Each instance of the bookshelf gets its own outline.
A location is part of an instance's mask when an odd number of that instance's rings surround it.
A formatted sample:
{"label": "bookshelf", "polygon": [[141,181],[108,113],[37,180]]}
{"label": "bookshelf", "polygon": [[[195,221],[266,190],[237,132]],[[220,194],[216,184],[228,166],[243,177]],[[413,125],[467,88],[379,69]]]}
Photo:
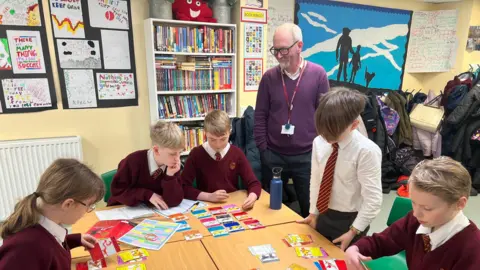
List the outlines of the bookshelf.
{"label": "bookshelf", "polygon": [[181,155],[187,155],[193,147],[200,144],[204,141],[202,124],[206,113],[212,109],[220,109],[226,111],[231,118],[237,116],[236,68],[237,64],[236,25],[159,19],[148,18],[144,21],[145,39],[145,47],[148,81],[151,124],[161,119],[166,121],[178,123],[184,130],[186,141],[186,150]]}

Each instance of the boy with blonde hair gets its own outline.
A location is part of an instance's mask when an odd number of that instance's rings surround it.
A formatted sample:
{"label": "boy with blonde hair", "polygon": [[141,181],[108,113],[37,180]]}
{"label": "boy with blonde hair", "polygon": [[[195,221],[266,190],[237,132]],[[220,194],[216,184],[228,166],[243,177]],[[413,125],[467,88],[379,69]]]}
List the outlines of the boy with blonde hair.
{"label": "boy with blonde hair", "polygon": [[480,231],[475,224],[464,215],[463,210],[467,203],[471,188],[471,178],[467,170],[458,162],[446,157],[440,157],[433,160],[427,160],[417,165],[409,179],[409,189],[413,207],[413,211],[387,228],[384,232],[374,234],[370,237],[362,238],[346,251],[348,270],[363,269],[360,262],[396,254],[405,249],[408,269],[417,270],[436,270],[440,269],[459,270],[470,270],[479,269],[480,261]]}
{"label": "boy with blonde hair", "polygon": [[[184,185],[185,196],[187,199],[208,201],[213,202],[221,202],[227,200],[229,196],[228,193],[233,192],[237,190],[238,176],[240,176],[245,187],[248,191],[248,195],[242,206],[245,210],[253,207],[255,202],[259,197],[261,192],[261,184],[255,176],[251,167],[245,155],[241,149],[233,145],[229,145],[229,140],[231,125],[230,119],[226,112],[218,110],[213,110],[205,117],[204,126],[207,140],[204,144],[193,149],[190,153],[182,173],[182,181]],[[197,188],[193,187],[193,180],[196,179]]]}
{"label": "boy with blonde hair", "polygon": [[108,201],[108,206],[112,205],[121,204],[133,206],[143,203],[150,203],[160,210],[164,210],[180,204],[183,199],[183,191],[180,178],[180,154],[183,150],[185,146],[183,132],[176,124],[162,121],[159,121],[150,128],[150,136],[153,146],[149,149],[137,151],[129,155],[119,163],[118,168],[111,185],[112,196]]}
{"label": "boy with blonde hair", "polygon": [[339,244],[341,249],[345,250],[348,246],[362,235],[366,234],[370,224],[379,212],[382,202],[381,169],[382,154],[378,146],[373,142],[356,130],[360,123],[358,119],[365,106],[365,96],[355,90],[339,87],[333,89],[321,97],[315,116],[315,123],[318,136],[313,141],[311,179],[310,184],[310,216],[299,222],[308,224],[329,240]]}

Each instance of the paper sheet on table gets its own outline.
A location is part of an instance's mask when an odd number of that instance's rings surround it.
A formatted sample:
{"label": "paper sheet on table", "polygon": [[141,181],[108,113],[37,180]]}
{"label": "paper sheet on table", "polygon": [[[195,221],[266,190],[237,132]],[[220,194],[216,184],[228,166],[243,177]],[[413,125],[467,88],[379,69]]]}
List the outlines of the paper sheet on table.
{"label": "paper sheet on table", "polygon": [[107,210],[99,211],[95,212],[99,220],[128,220],[143,217],[150,216],[155,213],[145,205],[139,205],[141,206],[129,207],[124,207]]}
{"label": "paper sheet on table", "polygon": [[165,217],[167,217],[174,214],[181,213],[185,213],[189,211],[193,206],[195,203],[199,202],[199,203],[196,208],[197,209],[202,208],[207,206],[207,204],[202,202],[190,200],[188,199],[183,199],[181,203],[178,206],[170,208],[166,210],[163,210],[153,209],[153,211]]}

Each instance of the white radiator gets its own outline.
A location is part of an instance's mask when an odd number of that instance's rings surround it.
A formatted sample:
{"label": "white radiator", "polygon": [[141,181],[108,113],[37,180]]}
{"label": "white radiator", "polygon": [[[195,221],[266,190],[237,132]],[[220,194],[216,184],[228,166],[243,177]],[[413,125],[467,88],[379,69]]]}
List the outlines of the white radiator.
{"label": "white radiator", "polygon": [[71,137],[63,137],[39,139],[0,141],[0,221],[5,219],[13,210],[16,203],[22,198],[35,191],[39,179],[44,170],[55,160],[59,158],[74,158],[79,160],[83,160],[81,140],[80,136],[73,136]]}

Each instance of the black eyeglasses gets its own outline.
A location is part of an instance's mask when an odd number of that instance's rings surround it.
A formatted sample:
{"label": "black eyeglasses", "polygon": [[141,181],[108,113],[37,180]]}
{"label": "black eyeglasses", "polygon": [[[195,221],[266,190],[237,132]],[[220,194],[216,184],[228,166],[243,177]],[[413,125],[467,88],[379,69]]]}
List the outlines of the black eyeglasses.
{"label": "black eyeglasses", "polygon": [[271,54],[275,56],[279,53],[282,55],[287,55],[292,47],[298,43],[298,41],[296,41],[289,47],[279,48],[275,48],[272,46],[269,50]]}
{"label": "black eyeglasses", "polygon": [[74,199],[74,201],[83,205],[86,207],[87,207],[87,212],[89,213],[95,210],[96,206],[96,204],[93,204],[89,206],[86,204],[78,200]]}

